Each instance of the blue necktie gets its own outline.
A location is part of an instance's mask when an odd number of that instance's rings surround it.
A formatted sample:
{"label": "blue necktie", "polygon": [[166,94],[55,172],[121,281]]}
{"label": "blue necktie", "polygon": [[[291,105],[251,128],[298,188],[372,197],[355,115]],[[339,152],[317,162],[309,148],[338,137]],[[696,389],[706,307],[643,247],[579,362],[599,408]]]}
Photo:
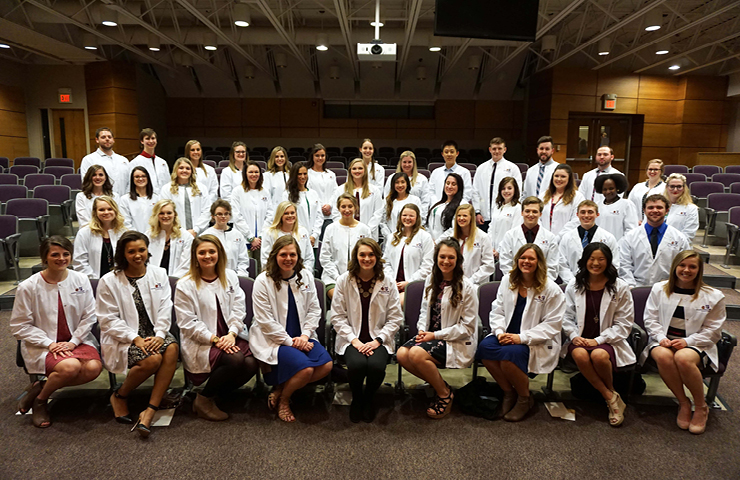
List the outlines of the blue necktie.
{"label": "blue necktie", "polygon": [[588,235],[588,231],[584,231],[584,234],[582,240],[582,246],[585,250],[585,247],[589,244]]}
{"label": "blue necktie", "polygon": [[543,178],[544,174],[545,166],[544,164],[540,163],[539,175],[538,176],[536,187],[535,196],[539,196],[540,188]]}

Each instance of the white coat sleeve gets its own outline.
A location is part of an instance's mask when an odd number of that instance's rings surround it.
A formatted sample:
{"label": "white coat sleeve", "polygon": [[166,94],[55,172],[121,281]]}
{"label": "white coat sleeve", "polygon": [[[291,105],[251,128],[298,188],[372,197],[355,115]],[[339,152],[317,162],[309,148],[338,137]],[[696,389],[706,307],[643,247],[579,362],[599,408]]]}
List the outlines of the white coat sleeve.
{"label": "white coat sleeve", "polygon": [[327,232],[331,234],[324,236],[324,240],[321,247],[319,260],[323,270],[322,275],[326,280],[326,284],[336,283],[340,275],[336,263],[332,257],[334,238],[334,229],[332,229]]}
{"label": "white coat sleeve", "polygon": [[91,332],[93,327],[97,322],[97,318],[95,310],[95,299],[92,293],[92,288],[88,281],[86,286],[86,290],[83,301],[82,316],[78,325],[72,334],[70,342],[78,346],[85,341]]}
{"label": "white coat sleeve", "polygon": [[174,306],[177,324],[181,332],[181,336],[189,338],[201,344],[209,344],[215,333],[211,332],[203,321],[198,318],[197,308],[195,295],[192,295],[184,291],[182,285],[177,284],[175,293]]}
{"label": "white coat sleeve", "polygon": [[91,278],[95,278],[95,272],[90,264],[89,255],[90,244],[92,239],[91,237],[92,233],[89,229],[85,228],[79,230],[74,243],[74,255],[72,264],[74,270],[84,274]]}
{"label": "white coat sleeve", "polygon": [[346,343],[350,344],[358,336],[354,331],[348,319],[348,310],[347,299],[345,295],[346,290],[352,288],[351,283],[347,275],[336,281],[336,286],[334,290],[334,295],[332,299],[331,319],[331,323],[338,336],[342,338]]}
{"label": "white coat sleeve", "polygon": [[694,205],[690,205],[694,207],[687,210],[687,216],[682,233],[686,236],[690,244],[694,238],[699,227],[699,219],[698,208]]}
{"label": "white coat sleeve", "polygon": [[130,327],[121,317],[121,309],[108,283],[110,281],[115,281],[115,276],[109,276],[100,280],[97,291],[96,298],[96,310],[98,321],[100,324],[101,332],[110,336],[120,343],[127,344],[131,344],[139,336],[137,331]]}
{"label": "white coat sleeve", "polygon": [[310,243],[310,239],[306,238],[305,240],[305,244],[301,250],[302,257],[305,268],[311,272],[315,271],[314,270],[315,264],[315,257],[314,250]]}
{"label": "white coat sleeve", "polygon": [[579,336],[579,329],[577,323],[576,298],[577,293],[574,282],[570,282],[566,288],[565,293],[566,306],[563,318],[562,329],[568,339],[572,341],[574,339]]}
{"label": "white coat sleeve", "polygon": [[628,284],[630,288],[636,287],[636,281],[633,272],[634,267],[633,264],[633,246],[629,240],[629,237],[624,236],[618,241],[620,258],[618,270],[620,278]]}
{"label": "white coat sleeve", "polygon": [[312,275],[309,275],[309,278],[304,278],[303,282],[308,284],[309,289],[307,312],[302,325],[302,330],[301,334],[311,338],[318,328],[321,318],[322,312],[316,289],[314,280]]}
{"label": "white coat sleeve", "polygon": [[493,254],[493,248],[490,237],[486,235],[486,236],[482,238],[481,245],[481,264],[474,274],[471,276],[471,280],[474,284],[479,285],[488,281],[488,280],[495,272],[495,260]]}
{"label": "white coat sleeve", "polygon": [[246,221],[242,212],[252,208],[248,205],[243,205],[242,202],[243,197],[236,189],[231,191],[231,195],[229,201],[232,207],[232,211],[234,212],[234,226],[247,238],[252,238],[253,234],[250,227]]}
{"label": "white coat sleeve", "polygon": [[254,284],[252,297],[254,318],[253,319],[253,326],[258,325],[261,332],[269,341],[275,344],[280,345],[292,346],[292,339],[287,333],[284,326],[273,317],[273,310],[270,301],[270,297],[267,288],[271,288],[265,277],[258,277]]}
{"label": "white coat sleeve", "polygon": [[124,196],[119,199],[118,203],[122,217],[124,218],[124,226],[126,230],[134,230],[131,211],[130,206],[130,197]]}
{"label": "white coat sleeve", "polygon": [[238,254],[236,274],[239,276],[249,277],[249,266],[250,262],[249,251],[244,242],[239,249]]}
{"label": "white coat sleeve", "polygon": [[559,245],[559,275],[562,281],[567,284],[574,278],[574,274],[570,267],[567,260],[567,251],[562,238]]}
{"label": "white coat sleeve", "polygon": [[564,295],[560,288],[556,286],[545,301],[545,305],[543,311],[543,316],[540,323],[533,328],[519,334],[522,344],[531,345],[537,345],[548,341],[554,338],[562,330],[562,321],[565,310],[565,300]]}
{"label": "white coat sleeve", "polygon": [[717,343],[721,337],[721,329],[726,319],[726,312],[725,299],[723,296],[707,314],[699,331],[691,335],[685,339],[688,346],[694,346],[704,349],[708,349]]}
{"label": "white coat sleeve", "polygon": [[499,267],[503,275],[508,275],[512,268],[514,255],[513,248],[511,244],[513,237],[507,233],[502,240],[499,252]]}
{"label": "white coat sleeve", "polygon": [[386,320],[384,325],[379,334],[385,345],[389,344],[394,338],[396,334],[402,326],[404,319],[403,311],[402,311],[399,292],[396,288],[390,287],[390,296],[386,313]]}
{"label": "white coat sleeve", "polygon": [[165,338],[171,327],[173,305],[171,287],[167,278],[165,277],[163,282],[161,282],[161,288],[164,288],[164,293],[161,298],[159,305],[155,305],[157,310],[155,314],[156,318],[153,323],[156,336],[163,339]]}
{"label": "white coat sleeve", "polygon": [[508,276],[501,283],[496,298],[493,302],[489,316],[489,323],[492,334],[497,337],[497,336],[506,332],[507,325],[506,314],[504,307],[504,296],[509,288]]}
{"label": "white coat sleeve", "polygon": [[659,314],[661,301],[668,301],[663,291],[664,281],[653,286],[649,295],[644,309],[643,322],[646,331],[650,339],[654,340],[659,343],[663,339],[667,338],[663,333],[663,329],[660,320]]}
{"label": "white coat sleeve", "polygon": [[425,236],[422,242],[422,260],[421,264],[408,281],[424,280],[431,275],[434,264],[434,250],[435,246],[433,241],[430,236]]}
{"label": "white coat sleeve", "polygon": [[46,348],[53,343],[55,343],[55,339],[50,338],[45,331],[34,325],[33,298],[35,295],[34,291],[21,283],[17,291],[10,320],[10,330],[17,340],[21,340],[31,345]]}
{"label": "white coat sleeve", "polygon": [[546,252],[546,260],[548,268],[547,270],[549,279],[555,282],[559,274],[561,259],[560,251],[557,243],[553,242],[553,243],[549,245]]}
{"label": "white coat sleeve", "polygon": [[201,194],[204,198],[202,202],[202,208],[199,216],[195,220],[193,228],[197,233],[201,233],[208,228],[208,225],[211,219],[210,211],[210,207],[212,202],[207,200],[209,197],[208,193],[202,191]]}
{"label": "white coat sleeve", "polygon": [[450,341],[470,339],[472,341],[477,341],[474,337],[477,324],[478,300],[474,287],[469,286],[463,288],[462,303],[462,314],[454,325],[434,332],[434,338],[440,340]]}
{"label": "white coat sleeve", "polygon": [[634,304],[632,296],[628,288],[620,290],[618,290],[613,294],[616,296],[617,302],[615,313],[613,317],[613,321],[612,326],[603,330],[594,340],[599,344],[614,344],[625,339],[629,336],[634,320]]}
{"label": "white coat sleeve", "polygon": [[266,230],[262,237],[262,241],[260,251],[260,256],[261,264],[263,268],[267,265],[267,261],[273,245],[275,241],[275,234],[268,230]]}
{"label": "white coat sleeve", "polygon": [[218,193],[220,194],[221,198],[225,199],[229,198],[234,187],[231,172],[229,167],[226,167],[222,172],[220,179],[220,188]]}
{"label": "white coat sleeve", "polygon": [[[229,316],[225,321],[229,328],[229,332],[232,332],[236,335],[243,331],[245,327],[244,320],[246,316],[246,296],[244,292],[237,281],[235,284],[235,290],[234,297],[229,315]],[[246,251],[246,248],[242,250]]]}
{"label": "white coat sleeve", "polygon": [[632,203],[633,202],[625,202],[627,212],[623,217],[623,230],[625,234],[631,230],[638,227],[640,220],[640,216]]}
{"label": "white coat sleeve", "polygon": [[88,208],[86,204],[86,199],[83,193],[79,192],[75,198],[75,209],[78,221],[78,225],[83,226],[89,224],[91,217],[91,212]]}

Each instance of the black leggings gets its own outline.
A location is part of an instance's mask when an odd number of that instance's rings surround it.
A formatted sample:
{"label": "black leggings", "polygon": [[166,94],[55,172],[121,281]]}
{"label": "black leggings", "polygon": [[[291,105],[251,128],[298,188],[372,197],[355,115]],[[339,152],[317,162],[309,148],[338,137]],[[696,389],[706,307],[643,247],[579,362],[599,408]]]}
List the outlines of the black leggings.
{"label": "black leggings", "polygon": [[[353,394],[353,399],[359,399],[364,397],[367,400],[371,400],[381,385],[385,377],[387,364],[389,355],[385,347],[381,346],[374,350],[373,354],[369,356],[361,354],[354,346],[350,345],[345,350],[344,356],[348,371],[349,384]],[[367,378],[365,389],[363,393],[363,381]]]}
{"label": "black leggings", "polygon": [[241,351],[231,354],[223,353],[212,370],[205,387],[202,392],[203,396],[210,398],[214,397],[218,395],[223,395],[237,389],[246,383],[255,375],[258,370],[258,361],[251,355],[245,357]]}

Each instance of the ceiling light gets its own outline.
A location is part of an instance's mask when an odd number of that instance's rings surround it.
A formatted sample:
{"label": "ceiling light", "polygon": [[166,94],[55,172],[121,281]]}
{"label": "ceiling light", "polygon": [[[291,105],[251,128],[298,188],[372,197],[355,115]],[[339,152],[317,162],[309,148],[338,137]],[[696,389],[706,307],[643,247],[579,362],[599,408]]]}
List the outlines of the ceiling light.
{"label": "ceiling light", "polygon": [[340,78],[340,73],[339,66],[337,65],[331,65],[329,69],[329,78],[335,80]]}
{"label": "ceiling light", "polygon": [[544,35],[542,38],[541,52],[555,51],[557,44],[557,39],[556,35]]}
{"label": "ceiling light", "polygon": [[603,37],[605,38],[600,39],[598,43],[598,55],[603,56],[608,55],[610,52],[610,46],[611,42],[609,38],[607,37]]}
{"label": "ceiling light", "polygon": [[284,52],[279,52],[274,55],[275,64],[277,68],[287,68],[287,58]]}
{"label": "ceiling light", "polygon": [[320,51],[327,51],[329,43],[327,34],[323,33],[318,33],[317,38],[316,49]]}
{"label": "ceiling light", "polygon": [[383,27],[384,25],[384,24],[381,20],[378,24],[378,22],[373,21],[369,23],[371,24],[370,25],[374,27],[376,26]]}
{"label": "ceiling light", "polygon": [[664,55],[670,53],[670,42],[669,40],[665,40],[657,43],[655,49],[656,47],[655,53],[658,55]]}
{"label": "ceiling light", "polygon": [[655,31],[660,29],[662,25],[663,19],[662,12],[658,8],[654,8],[645,14],[645,31]]}
{"label": "ceiling light", "polygon": [[215,33],[206,32],[203,36],[203,40],[204,48],[209,51],[213,51],[217,50],[217,38]]}
{"label": "ceiling light", "polygon": [[251,13],[248,6],[244,4],[235,4],[233,10],[234,24],[239,27],[248,27],[251,23]]}
{"label": "ceiling light", "polygon": [[255,77],[254,66],[252,65],[246,65],[245,70],[245,78],[250,79],[254,79]]}
{"label": "ceiling light", "polygon": [[100,8],[101,21],[102,25],[110,27],[116,27],[118,24],[118,17],[117,12],[108,8]]}
{"label": "ceiling light", "polygon": [[669,67],[668,68],[668,69],[673,71],[678,70],[682,67],[681,66],[676,64]]}
{"label": "ceiling light", "polygon": [[161,43],[160,38],[156,35],[152,33],[150,33],[148,41],[148,49],[151,51],[155,52],[159,52],[160,51]]}
{"label": "ceiling light", "polygon": [[4,49],[8,49],[11,48],[8,44],[2,43],[0,43],[0,48]]}
{"label": "ceiling light", "polygon": [[468,65],[468,69],[471,70],[476,70],[480,69],[481,57],[476,55],[473,55],[469,57]]}
{"label": "ceiling light", "polygon": [[82,37],[84,49],[89,50],[97,50],[98,48],[97,44],[96,39],[93,35],[88,33],[84,33]]}
{"label": "ceiling light", "polygon": [[435,36],[431,35],[430,35],[429,39],[428,44],[429,51],[433,52],[437,52],[441,51],[441,47],[440,43],[441,43]]}

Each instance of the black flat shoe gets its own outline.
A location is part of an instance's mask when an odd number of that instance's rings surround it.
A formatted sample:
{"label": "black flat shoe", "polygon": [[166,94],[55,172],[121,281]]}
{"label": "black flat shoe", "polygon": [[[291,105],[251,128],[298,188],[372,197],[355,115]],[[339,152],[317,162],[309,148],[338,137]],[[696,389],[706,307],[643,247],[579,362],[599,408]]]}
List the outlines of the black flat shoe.
{"label": "black flat shoe", "polygon": [[[128,414],[124,415],[115,417],[115,421],[121,424],[131,424],[134,422]],[[127,400],[127,397],[123,396],[118,393],[119,389],[116,389],[112,394],[115,398],[120,399]],[[111,401],[111,405],[112,407],[112,403]],[[115,416],[115,411],[114,414]]]}
{"label": "black flat shoe", "polygon": [[351,403],[350,408],[349,418],[352,423],[359,423],[363,418],[363,406],[362,402],[360,398],[356,399],[353,398]]}
{"label": "black flat shoe", "polygon": [[376,416],[377,410],[373,401],[369,400],[365,405],[363,409],[362,416],[363,421],[367,423],[372,423]]}

